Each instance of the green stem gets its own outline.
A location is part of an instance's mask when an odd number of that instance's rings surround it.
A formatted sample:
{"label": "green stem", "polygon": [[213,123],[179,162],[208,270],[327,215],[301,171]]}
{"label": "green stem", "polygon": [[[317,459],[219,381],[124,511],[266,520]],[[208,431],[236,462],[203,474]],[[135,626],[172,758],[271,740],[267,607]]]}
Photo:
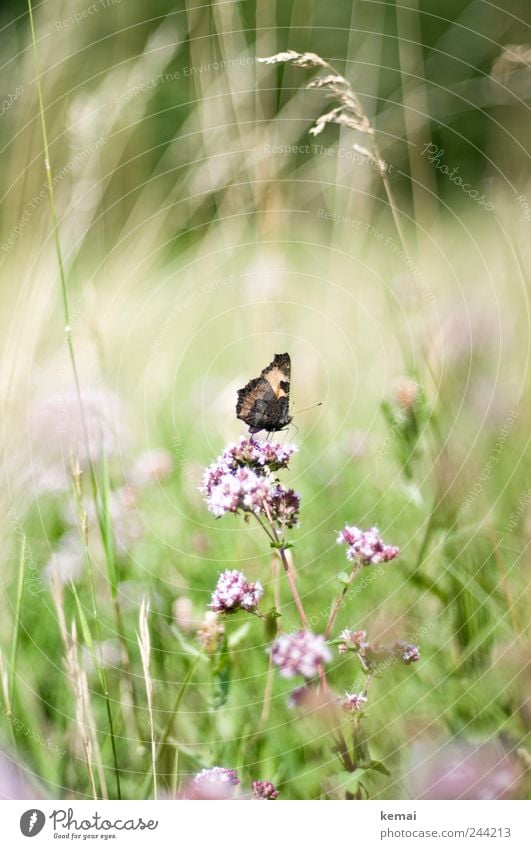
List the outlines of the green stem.
{"label": "green stem", "polygon": [[429,544],[432,530],[434,525],[434,518],[435,508],[433,508],[430,513],[425,529],[418,556],[413,570],[413,574],[416,574],[420,569],[424,561]]}

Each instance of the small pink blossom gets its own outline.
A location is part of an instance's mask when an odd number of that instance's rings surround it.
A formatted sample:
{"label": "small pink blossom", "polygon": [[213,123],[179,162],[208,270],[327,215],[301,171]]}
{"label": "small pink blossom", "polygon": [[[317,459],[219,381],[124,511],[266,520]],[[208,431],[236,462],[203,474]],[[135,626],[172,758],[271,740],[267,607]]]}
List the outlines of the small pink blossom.
{"label": "small pink blossom", "polygon": [[409,664],[420,660],[420,651],[417,645],[404,641],[398,641],[394,647],[394,652],[404,663]]}
{"label": "small pink blossom", "polygon": [[281,634],[274,643],[270,650],[270,655],[274,664],[279,667],[281,676],[289,678],[299,675],[307,679],[311,679],[317,675],[321,664],[332,659],[331,653],[322,635],[316,635],[308,631],[300,631],[293,634]]}
{"label": "small pink blossom", "polygon": [[251,786],[252,790],[253,799],[258,800],[272,800],[277,799],[279,792],[271,782],[267,781],[253,781]]}
{"label": "small pink blossom", "polygon": [[220,575],[212,599],[210,606],[215,613],[232,613],[241,609],[251,612],[255,612],[263,593],[263,588],[259,582],[254,583],[248,582],[242,572],[235,570],[227,570]]}
{"label": "small pink blossom", "polygon": [[364,694],[348,693],[348,691],[340,702],[341,708],[347,712],[353,713],[356,712],[361,712],[364,708],[364,706],[367,702],[367,698]]}
{"label": "small pink blossom", "polygon": [[364,630],[351,631],[350,629],[344,629],[340,635],[341,642],[338,645],[338,649],[339,653],[345,653],[348,651],[354,651],[359,652],[364,650],[368,646],[367,637],[367,632]]}
{"label": "small pink blossom", "polygon": [[398,547],[387,545],[383,542],[378,528],[373,527],[366,531],[363,531],[355,526],[347,526],[340,533],[337,539],[338,544],[347,544],[347,558],[351,561],[357,561],[364,565],[376,564],[393,560],[400,552]]}
{"label": "small pink blossom", "polygon": [[300,508],[300,496],[292,489],[287,489],[278,483],[270,492],[267,501],[267,506],[270,517],[277,525],[289,528],[295,527],[298,523],[298,515]]}
{"label": "small pink blossom", "polygon": [[400,409],[405,412],[408,412],[412,410],[419,398],[421,389],[417,382],[409,378],[402,378],[395,384],[394,391],[394,398],[395,402]]}

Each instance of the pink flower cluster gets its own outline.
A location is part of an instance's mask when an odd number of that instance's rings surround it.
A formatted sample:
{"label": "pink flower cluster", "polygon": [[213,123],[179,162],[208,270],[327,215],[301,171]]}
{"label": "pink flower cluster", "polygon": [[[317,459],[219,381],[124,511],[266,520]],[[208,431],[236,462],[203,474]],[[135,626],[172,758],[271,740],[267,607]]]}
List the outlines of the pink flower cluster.
{"label": "pink flower cluster", "polygon": [[271,782],[267,781],[253,781],[251,786],[253,799],[258,800],[272,800],[277,799],[279,792]]}
{"label": "pink flower cluster", "polygon": [[255,612],[263,593],[263,588],[259,582],[254,583],[248,582],[242,572],[235,570],[227,570],[220,575],[209,607],[216,613],[232,613],[241,609],[251,612]]}
{"label": "pink flower cluster", "polygon": [[362,694],[350,693],[347,692],[340,703],[342,709],[349,713],[360,712],[364,709],[364,706],[367,702],[367,697]]}
{"label": "pink flower cluster", "polygon": [[208,467],[205,472],[201,489],[205,494],[209,495],[213,489],[227,472],[234,473],[240,468],[248,468],[260,472],[264,471],[273,472],[287,467],[290,459],[296,451],[296,446],[289,444],[284,445],[277,443],[261,442],[252,438],[241,437],[238,443],[229,444],[215,462]]}
{"label": "pink flower cluster", "polygon": [[216,461],[206,469],[200,489],[204,495],[209,511],[218,518],[228,512],[236,513],[240,511],[258,515],[263,514],[281,527],[290,528],[297,524],[300,507],[300,498],[294,490],[283,487],[274,476],[273,472],[285,467],[296,449],[294,446],[259,442],[253,439],[242,438],[239,443],[228,446]]}
{"label": "pink flower cluster", "polygon": [[291,634],[281,634],[273,644],[270,650],[270,655],[273,662],[279,669],[282,676],[286,678],[291,678],[298,674],[309,680],[317,675],[321,664],[332,659],[331,653],[322,635],[314,635],[311,631],[301,631]]}
{"label": "pink flower cluster", "polygon": [[278,525],[288,528],[295,527],[298,523],[298,515],[300,508],[300,496],[292,489],[285,488],[278,483],[270,492],[268,503],[268,509],[271,516]]}
{"label": "pink flower cluster", "polygon": [[228,445],[218,459],[217,463],[225,463],[229,469],[234,469],[240,466],[246,466],[254,468],[268,467],[271,472],[288,467],[288,463],[297,449],[295,445],[267,442],[262,442],[253,438],[241,437],[238,443]]}
{"label": "pink flower cluster", "polygon": [[268,500],[275,481],[270,474],[258,474],[248,467],[238,467],[234,472],[226,471],[218,476],[216,471],[215,477],[218,477],[218,481],[210,490],[206,498],[207,505],[210,511],[218,518],[228,512],[236,513],[240,510],[246,512],[261,513],[264,509],[264,505]]}
{"label": "pink flower cluster", "polygon": [[349,651],[362,652],[368,646],[367,637],[367,632],[364,630],[353,631],[346,629],[341,632],[340,637],[341,642],[338,645],[338,653],[345,653]]}
{"label": "pink flower cluster", "polygon": [[398,547],[387,545],[383,542],[378,528],[373,527],[366,531],[363,531],[355,526],[347,526],[340,533],[337,539],[338,543],[348,545],[347,558],[351,561],[357,561],[362,565],[367,565],[376,564],[393,560],[400,552]]}

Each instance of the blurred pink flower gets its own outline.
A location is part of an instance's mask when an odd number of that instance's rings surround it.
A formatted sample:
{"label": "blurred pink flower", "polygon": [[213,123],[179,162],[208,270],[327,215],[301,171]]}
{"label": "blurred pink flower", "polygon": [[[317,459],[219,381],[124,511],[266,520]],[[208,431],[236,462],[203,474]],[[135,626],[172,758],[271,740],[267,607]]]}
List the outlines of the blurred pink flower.
{"label": "blurred pink flower", "polygon": [[43,792],[33,780],[33,776],[29,769],[25,769],[20,763],[4,751],[0,750],[0,799],[5,800],[27,800],[44,798]]}
{"label": "blurred pink flower", "polygon": [[410,411],[414,406],[420,394],[420,387],[417,382],[409,378],[403,377],[395,383],[393,394],[393,399],[396,405],[404,412]]}
{"label": "blurred pink flower", "polygon": [[[134,491],[130,486],[125,485],[114,490],[109,493],[108,506],[116,548],[119,555],[127,555],[142,538],[144,534],[144,526],[141,520]],[[86,497],[83,503],[87,516],[89,531],[98,527],[98,517],[93,497]]]}
{"label": "blurred pink flower", "polygon": [[61,585],[66,585],[72,581],[76,582],[83,576],[84,556],[82,540],[78,529],[69,531],[62,536],[44,568],[44,577],[48,584],[53,585],[56,581]]}
{"label": "blurred pink flower", "polygon": [[234,769],[229,769],[221,767],[213,767],[208,769],[204,769],[194,776],[190,784],[188,793],[188,797],[193,799],[212,800],[219,799],[217,800],[229,799],[233,797],[236,787],[240,782],[237,773]]}
{"label": "blurred pink flower", "polygon": [[331,653],[322,635],[316,635],[308,631],[300,631],[293,634],[281,634],[273,644],[270,650],[270,655],[273,662],[280,670],[281,677],[289,678],[299,675],[307,679],[317,676],[320,664],[332,660]]}
{"label": "blurred pink flower", "polygon": [[515,756],[506,753],[501,746],[493,742],[474,744],[464,741],[455,740],[441,744],[438,748],[435,743],[413,743],[409,781],[413,798],[455,800],[506,799],[516,797],[522,777],[522,771]]}
{"label": "blurred pink flower", "polygon": [[152,449],[141,454],[134,464],[129,481],[131,485],[141,488],[161,481],[168,477],[173,471],[173,457],[169,452],[163,449]]}
{"label": "blurred pink flower", "polygon": [[196,632],[200,624],[200,620],[195,612],[192,600],[189,597],[181,596],[174,601],[173,608],[173,617],[178,628],[184,633],[192,634]]}
{"label": "blurred pink flower", "polygon": [[126,435],[122,405],[117,396],[107,389],[89,389],[81,392],[82,412],[76,392],[70,391],[45,398],[33,411],[31,425],[32,468],[37,492],[49,491],[56,492],[67,490],[71,482],[71,458],[78,460],[82,469],[87,469],[90,461],[97,463],[104,457],[117,457]]}

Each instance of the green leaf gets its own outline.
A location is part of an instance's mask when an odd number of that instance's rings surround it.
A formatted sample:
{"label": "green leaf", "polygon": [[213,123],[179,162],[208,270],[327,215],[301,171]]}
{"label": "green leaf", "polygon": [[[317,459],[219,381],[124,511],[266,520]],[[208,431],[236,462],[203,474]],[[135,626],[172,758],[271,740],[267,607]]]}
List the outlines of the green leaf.
{"label": "green leaf", "polygon": [[194,657],[204,657],[203,653],[192,643],[184,638],[182,634],[176,627],[172,627],[171,632],[185,653],[190,655]]}
{"label": "green leaf", "polygon": [[382,761],[372,761],[365,765],[364,769],[368,771],[373,770],[378,772],[390,778],[391,773]]}
{"label": "green leaf", "polygon": [[212,662],[212,674],[215,686],[214,693],[214,704],[216,708],[224,706],[228,698],[231,679],[232,666],[228,649],[228,642],[225,634],[221,648],[217,655]]}
{"label": "green leaf", "polygon": [[363,733],[363,731],[360,727],[356,727],[353,735],[354,757],[355,761],[362,764],[367,764],[372,762],[367,742]]}
{"label": "green leaf", "polygon": [[272,640],[276,637],[277,631],[277,620],[281,615],[279,611],[274,607],[266,614],[264,622],[264,627],[265,637],[266,643]]}
{"label": "green leaf", "polygon": [[246,637],[249,632],[251,626],[250,622],[246,622],[237,629],[237,630],[232,633],[228,639],[228,645],[230,648],[234,648]]}
{"label": "green leaf", "polygon": [[381,404],[381,411],[387,423],[394,429],[396,425],[395,411],[391,405],[387,400],[383,400]]}
{"label": "green leaf", "polygon": [[75,586],[73,581],[70,582],[70,587],[74,596],[84,641],[93,656],[95,667],[97,667],[99,662],[96,654],[91,632]]}
{"label": "green leaf", "polygon": [[348,586],[350,582],[350,576],[349,574],[345,572],[341,572],[337,577],[338,582],[343,585]]}
{"label": "green leaf", "polygon": [[359,783],[366,771],[363,767],[358,767],[352,773],[344,770],[339,772],[335,778],[337,778],[337,783],[336,787],[343,787],[354,793],[358,788]]}

